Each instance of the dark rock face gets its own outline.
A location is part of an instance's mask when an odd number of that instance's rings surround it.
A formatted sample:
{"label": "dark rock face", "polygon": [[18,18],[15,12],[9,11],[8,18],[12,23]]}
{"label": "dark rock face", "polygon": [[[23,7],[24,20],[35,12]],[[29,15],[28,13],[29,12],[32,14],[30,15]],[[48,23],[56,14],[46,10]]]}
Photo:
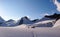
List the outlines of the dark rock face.
{"label": "dark rock face", "polygon": [[21,19],[23,19],[24,18],[29,20],[30,19],[26,16]]}
{"label": "dark rock face", "polygon": [[31,21],[34,22],[34,23],[39,21],[39,19],[36,19]]}
{"label": "dark rock face", "polygon": [[[38,24],[37,25],[36,27],[52,27],[53,25],[53,23],[49,22],[50,23]],[[34,26],[33,25],[33,27],[34,27]]]}
{"label": "dark rock face", "polygon": [[19,19],[19,24],[17,25],[26,24],[31,24],[33,22],[26,16],[24,17],[22,17],[20,21]]}
{"label": "dark rock face", "polygon": [[23,24],[23,19],[21,19],[19,23],[20,24],[18,25]]}
{"label": "dark rock face", "polygon": [[56,19],[56,22],[59,18],[60,20],[60,14],[56,14],[55,12],[55,14],[48,16],[46,15],[45,17],[49,18]]}

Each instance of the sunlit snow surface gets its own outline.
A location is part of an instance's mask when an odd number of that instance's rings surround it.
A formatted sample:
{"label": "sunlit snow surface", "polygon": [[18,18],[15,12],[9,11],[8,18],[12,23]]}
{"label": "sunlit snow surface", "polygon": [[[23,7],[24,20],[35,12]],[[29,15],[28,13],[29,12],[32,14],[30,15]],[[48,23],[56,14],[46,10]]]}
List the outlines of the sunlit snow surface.
{"label": "sunlit snow surface", "polygon": [[60,37],[60,28],[56,27],[58,28],[53,27],[55,28],[46,27],[40,28],[42,27],[38,28],[40,27],[33,28],[29,28],[25,25],[19,25],[21,26],[13,27],[0,27],[0,37]]}
{"label": "sunlit snow surface", "polygon": [[53,27],[60,27],[60,18],[55,24]]}
{"label": "sunlit snow surface", "polygon": [[[29,26],[24,24],[14,27],[0,27],[0,37],[60,37],[60,24],[59,26],[60,22],[59,24],[60,20],[58,20],[53,27],[38,27],[32,28]],[[43,23],[44,23],[44,22],[43,21]]]}

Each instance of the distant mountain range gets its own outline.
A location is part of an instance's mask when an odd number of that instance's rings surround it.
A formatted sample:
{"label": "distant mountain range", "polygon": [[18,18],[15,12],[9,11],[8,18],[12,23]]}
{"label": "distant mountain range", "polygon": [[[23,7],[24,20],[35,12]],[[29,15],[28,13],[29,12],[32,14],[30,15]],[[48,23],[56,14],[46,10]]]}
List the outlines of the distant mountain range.
{"label": "distant mountain range", "polygon": [[56,13],[52,15],[45,15],[42,19],[38,19],[30,20],[27,16],[23,17],[20,19],[16,21],[11,19],[7,21],[5,21],[1,16],[0,19],[0,26],[5,27],[11,27],[18,26],[24,24],[31,27],[52,27],[56,22],[56,21],[60,19],[60,14],[56,14]]}

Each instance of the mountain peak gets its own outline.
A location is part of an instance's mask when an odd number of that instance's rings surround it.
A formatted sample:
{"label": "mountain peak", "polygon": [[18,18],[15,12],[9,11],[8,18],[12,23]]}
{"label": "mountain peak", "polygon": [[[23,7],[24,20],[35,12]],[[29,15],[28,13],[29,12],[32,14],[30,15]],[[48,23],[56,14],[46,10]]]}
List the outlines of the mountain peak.
{"label": "mountain peak", "polygon": [[32,24],[32,21],[26,16],[24,17],[22,17],[19,21],[18,19],[19,25],[22,24]]}
{"label": "mountain peak", "polygon": [[0,15],[0,22],[4,22],[5,21]]}
{"label": "mountain peak", "polygon": [[44,17],[55,19],[57,20],[60,19],[60,14],[54,13],[53,15],[49,15],[48,17],[47,15]]}
{"label": "mountain peak", "polygon": [[28,20],[30,19],[26,16],[25,16],[20,19],[28,19]]}
{"label": "mountain peak", "polygon": [[11,19],[6,22],[14,21],[15,20]]}

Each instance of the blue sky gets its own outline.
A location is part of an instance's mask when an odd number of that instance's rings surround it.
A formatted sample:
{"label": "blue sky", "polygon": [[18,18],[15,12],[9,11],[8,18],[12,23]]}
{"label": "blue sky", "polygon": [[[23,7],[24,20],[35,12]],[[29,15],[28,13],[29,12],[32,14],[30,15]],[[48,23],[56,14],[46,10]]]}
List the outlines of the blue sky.
{"label": "blue sky", "polygon": [[[22,17],[27,16],[31,18],[29,19],[37,19],[38,17],[38,19],[43,17],[44,15],[48,15],[56,13],[60,13],[58,10],[56,10],[57,7],[56,6],[53,2],[53,0],[0,0],[0,16],[4,18],[5,20],[12,19],[20,19]],[[60,0],[57,1],[60,2]]]}

